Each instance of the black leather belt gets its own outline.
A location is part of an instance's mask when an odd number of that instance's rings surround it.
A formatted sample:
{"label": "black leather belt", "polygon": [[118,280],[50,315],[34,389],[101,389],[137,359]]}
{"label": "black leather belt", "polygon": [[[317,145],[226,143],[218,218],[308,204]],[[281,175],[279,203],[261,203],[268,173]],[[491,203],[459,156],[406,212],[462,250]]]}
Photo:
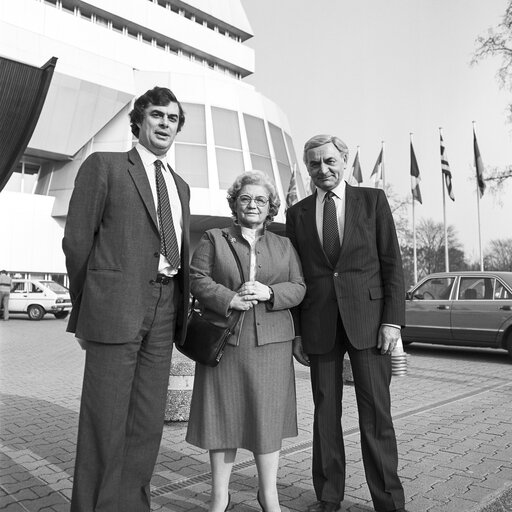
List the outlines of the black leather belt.
{"label": "black leather belt", "polygon": [[172,280],[172,276],[170,276],[163,274],[157,274],[156,280],[155,281],[156,283],[160,283],[163,285],[167,285]]}

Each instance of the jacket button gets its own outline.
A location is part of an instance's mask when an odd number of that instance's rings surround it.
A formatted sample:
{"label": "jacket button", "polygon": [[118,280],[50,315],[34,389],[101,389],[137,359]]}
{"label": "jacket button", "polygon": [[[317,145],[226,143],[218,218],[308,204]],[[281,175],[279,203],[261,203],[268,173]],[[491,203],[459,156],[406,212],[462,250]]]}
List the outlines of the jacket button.
{"label": "jacket button", "polygon": [[155,258],[158,258],[159,257],[159,253],[157,252],[155,252],[154,255]]}
{"label": "jacket button", "polygon": [[334,277],[338,277],[339,273],[338,275],[338,272],[335,272],[334,275]]}

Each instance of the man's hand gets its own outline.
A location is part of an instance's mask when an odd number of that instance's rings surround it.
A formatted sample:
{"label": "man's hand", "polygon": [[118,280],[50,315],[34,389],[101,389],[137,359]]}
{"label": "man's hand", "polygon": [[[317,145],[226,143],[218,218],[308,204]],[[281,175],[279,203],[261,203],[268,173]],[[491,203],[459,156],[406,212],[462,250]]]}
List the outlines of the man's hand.
{"label": "man's hand", "polygon": [[293,355],[298,362],[305,366],[310,366],[309,356],[304,352],[302,342],[301,336],[296,336],[293,341]]}
{"label": "man's hand", "polygon": [[377,349],[379,349],[382,354],[391,354],[400,338],[401,328],[388,325],[381,325],[379,331],[378,336]]}

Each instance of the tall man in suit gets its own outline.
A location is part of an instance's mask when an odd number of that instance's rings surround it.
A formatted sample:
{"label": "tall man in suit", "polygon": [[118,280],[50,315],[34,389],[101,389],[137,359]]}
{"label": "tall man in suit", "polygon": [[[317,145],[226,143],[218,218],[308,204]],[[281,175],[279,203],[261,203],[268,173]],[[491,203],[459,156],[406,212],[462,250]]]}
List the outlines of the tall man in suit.
{"label": "tall man in suit", "polygon": [[130,118],[132,132],[138,139],[136,146],[126,153],[94,153],[85,160],[78,173],[70,203],[63,242],[73,306],[67,331],[75,333],[86,353],[71,512],[141,512],[150,510],[150,481],[161,441],[173,340],[181,341],[185,334],[189,294],[189,186],[168,166],[167,153],[185,120],[183,109],[173,93],[167,88],[154,87],[136,100]]}
{"label": "tall man in suit", "polygon": [[404,288],[401,257],[392,216],[384,191],[377,189],[351,187],[343,179],[348,157],[348,148],[339,138],[328,135],[317,135],[305,143],[304,161],[316,189],[315,193],[292,206],[287,213],[287,232],[301,259],[307,290],[305,298],[297,312],[297,337],[294,341],[294,355],[302,363],[310,366],[313,396],[315,408],[313,442],[313,482],[318,501],[308,508],[309,512],[331,512],[339,509],[344,496],[346,464],[341,423],[342,407],[342,371],[344,354],[348,352],[352,366],[359,417],[362,451],[366,477],[376,512],[404,511],[404,492],[397,473],[397,446],[390,410],[391,352],[400,338],[400,328],[404,323]]}

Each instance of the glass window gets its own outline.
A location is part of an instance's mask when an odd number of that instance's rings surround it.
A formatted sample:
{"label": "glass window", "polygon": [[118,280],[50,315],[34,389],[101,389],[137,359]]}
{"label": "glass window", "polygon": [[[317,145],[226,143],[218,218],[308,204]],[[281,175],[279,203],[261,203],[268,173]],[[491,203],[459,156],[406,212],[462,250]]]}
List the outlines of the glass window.
{"label": "glass window", "polygon": [[274,150],[276,159],[279,162],[287,164],[289,166],[290,163],[288,159],[287,153],[282,130],[278,127],[270,123],[269,124],[269,129]]}
{"label": "glass window", "polygon": [[57,282],[51,281],[42,281],[41,284],[48,288],[52,291],[58,294],[63,294],[68,292],[68,289],[63,286]]}
{"label": "glass window", "polygon": [[271,159],[253,154],[251,152],[251,163],[253,169],[262,171],[269,176],[274,183],[275,181],[272,168]]}
{"label": "glass window", "polygon": [[95,23],[96,23],[105,27],[108,27],[109,25],[109,20],[98,15],[96,15],[95,18]]}
{"label": "glass window", "polygon": [[221,189],[228,189],[232,184],[235,178],[245,170],[244,166],[242,153],[239,151],[220,148],[216,148],[217,170],[218,168],[219,185]]}
{"label": "glass window", "polygon": [[253,153],[269,157],[270,153],[263,120],[247,114],[244,114],[244,119],[248,140],[250,152]]}
{"label": "glass window", "polygon": [[415,290],[412,298],[415,300],[449,300],[451,291],[455,278],[451,277],[445,278],[435,278],[429,279]]}
{"label": "glass window", "polygon": [[282,185],[285,196],[286,195],[288,191],[291,179],[291,170],[289,166],[284,164],[280,162],[278,162],[278,168]]}
{"label": "glass window", "polygon": [[43,290],[39,287],[33,283],[29,283],[29,293],[43,293]]}
{"label": "glass window", "polygon": [[459,292],[458,296],[459,300],[468,300],[487,299],[492,300],[493,296],[493,278],[467,277],[462,277],[460,281]]}
{"label": "glass window", "polygon": [[14,283],[11,289],[11,293],[24,293],[25,289],[25,283],[23,282],[16,282],[18,283]]}
{"label": "glass window", "polygon": [[215,144],[217,146],[240,149],[242,148],[241,144],[240,129],[237,112],[217,107],[211,107],[212,114]]}
{"label": "glass window", "polygon": [[185,179],[191,187],[197,187],[208,188],[209,184],[208,177],[207,159],[206,146],[199,146],[183,144],[175,144],[176,169],[177,173]]}
{"label": "glass window", "polygon": [[299,163],[298,163],[293,143],[292,139],[289,134],[285,133],[285,137],[286,143],[290,157],[292,167],[295,167],[296,171],[296,180],[299,193],[299,198],[303,198],[307,195],[305,190],[305,186],[303,182],[301,173],[299,171]]}
{"label": "glass window", "polygon": [[182,106],[185,112],[185,123],[181,132],[177,133],[176,142],[186,142],[202,144],[206,144],[205,115],[205,109],[203,104],[182,103]]}
{"label": "glass window", "polygon": [[74,4],[70,1],[66,0],[62,0],[62,2],[61,3],[63,12],[68,12],[66,13],[74,14],[75,10]]}
{"label": "glass window", "polygon": [[512,294],[500,281],[496,281],[496,286],[495,293],[494,295],[495,299],[512,299]]}

